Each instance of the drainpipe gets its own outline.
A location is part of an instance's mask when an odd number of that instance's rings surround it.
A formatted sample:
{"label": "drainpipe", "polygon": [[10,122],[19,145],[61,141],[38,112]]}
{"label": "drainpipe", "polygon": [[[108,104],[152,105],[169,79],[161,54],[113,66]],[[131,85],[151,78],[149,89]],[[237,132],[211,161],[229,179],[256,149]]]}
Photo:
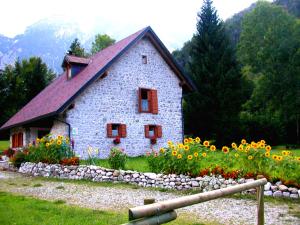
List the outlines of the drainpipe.
{"label": "drainpipe", "polygon": [[68,126],[68,137],[70,141],[71,139],[71,125],[68,123],[64,121],[57,118],[54,119],[65,124]]}
{"label": "drainpipe", "polygon": [[184,122],[183,107],[183,96],[182,94],[181,101],[181,111],[182,125],[182,144],[184,140]]}

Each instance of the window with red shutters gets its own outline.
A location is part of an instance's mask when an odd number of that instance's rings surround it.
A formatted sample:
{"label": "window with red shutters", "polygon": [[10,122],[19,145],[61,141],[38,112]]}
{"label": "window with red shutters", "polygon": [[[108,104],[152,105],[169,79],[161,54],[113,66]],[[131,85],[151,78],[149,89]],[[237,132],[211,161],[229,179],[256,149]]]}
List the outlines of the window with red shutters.
{"label": "window with red shutters", "polygon": [[23,147],[23,133],[18,133],[18,147]]}
{"label": "window with red shutters", "polygon": [[161,138],[162,136],[162,126],[158,125],[145,125],[145,137],[148,138],[152,139]]}
{"label": "window with red shutters", "polygon": [[12,135],[12,148],[18,148],[23,147],[23,133],[21,132],[17,133],[16,133]]}
{"label": "window with red shutters", "polygon": [[112,138],[119,137],[124,138],[127,136],[126,125],[124,124],[109,123],[111,124],[107,124],[107,136],[108,138]]}
{"label": "window with red shutters", "polygon": [[158,103],[157,90],[139,88],[138,93],[138,97],[139,103],[138,101],[139,111],[141,113],[149,113],[158,114]]}

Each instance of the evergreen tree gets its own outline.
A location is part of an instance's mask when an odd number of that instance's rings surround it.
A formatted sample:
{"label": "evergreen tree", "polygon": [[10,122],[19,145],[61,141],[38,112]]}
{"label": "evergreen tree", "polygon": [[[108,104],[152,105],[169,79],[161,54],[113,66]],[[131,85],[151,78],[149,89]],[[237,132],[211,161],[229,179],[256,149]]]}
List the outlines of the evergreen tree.
{"label": "evergreen tree", "polygon": [[86,55],[85,50],[83,47],[82,48],[78,38],[75,38],[73,42],[71,43],[69,51],[71,54],[79,57],[85,57]]}
{"label": "evergreen tree", "polygon": [[111,45],[115,43],[115,40],[110,37],[110,36],[106,34],[100,35],[102,34],[97,34],[93,43],[92,42],[91,54],[94,54]]}
{"label": "evergreen tree", "polygon": [[191,59],[189,67],[192,78],[199,90],[186,96],[184,108],[187,133],[198,135],[207,139],[215,139],[218,144],[224,144],[238,137],[239,128],[239,114],[242,104],[251,93],[251,89],[245,79],[243,79],[236,61],[234,51],[231,45],[223,23],[218,17],[216,11],[212,5],[212,0],[204,0],[204,4],[198,14],[197,31],[193,38],[193,45],[191,55]]}

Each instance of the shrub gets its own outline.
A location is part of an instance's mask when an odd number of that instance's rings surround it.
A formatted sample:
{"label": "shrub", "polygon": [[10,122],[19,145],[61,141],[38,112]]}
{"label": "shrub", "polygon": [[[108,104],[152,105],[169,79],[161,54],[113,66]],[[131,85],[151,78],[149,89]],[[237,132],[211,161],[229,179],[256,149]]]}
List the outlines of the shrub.
{"label": "shrub", "polygon": [[125,164],[127,159],[127,155],[126,154],[123,150],[116,147],[114,147],[110,150],[109,159],[108,157],[108,162],[111,168],[116,169],[125,169]]}
{"label": "shrub", "polygon": [[25,163],[25,156],[27,156],[23,153],[25,152],[19,151],[18,152],[17,151],[13,157],[12,157],[10,161],[12,162],[15,167],[19,168],[24,161]]}
{"label": "shrub", "polygon": [[10,158],[14,155],[16,151],[10,148],[5,150],[4,150],[2,154]]}
{"label": "shrub", "polygon": [[72,157],[70,158],[66,158],[61,160],[60,164],[65,165],[79,165],[79,157]]}
{"label": "shrub", "polygon": [[53,138],[49,135],[46,136],[40,139],[36,139],[36,144],[34,145],[30,145],[28,149],[28,153],[25,157],[26,161],[38,163],[36,162],[39,162],[57,164],[61,162],[61,160],[74,157],[74,153],[70,147],[68,138],[65,138],[61,136],[56,137],[58,138]]}

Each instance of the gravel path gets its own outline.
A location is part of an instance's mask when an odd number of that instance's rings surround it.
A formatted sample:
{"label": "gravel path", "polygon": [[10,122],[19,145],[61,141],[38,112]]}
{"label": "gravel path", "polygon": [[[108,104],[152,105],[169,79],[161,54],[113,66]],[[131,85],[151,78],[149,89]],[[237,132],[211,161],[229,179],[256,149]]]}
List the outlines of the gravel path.
{"label": "gravel path", "polygon": [[[104,187],[85,184],[79,184],[50,181],[43,181],[30,177],[26,177],[20,174],[0,171],[0,191],[7,191],[48,200],[65,200],[68,204],[72,204],[84,207],[96,209],[102,209],[125,210],[129,207],[143,205],[143,198],[154,198],[159,201],[178,197],[177,194],[161,192],[152,190],[142,189],[136,189],[121,187]],[[252,200],[226,198],[222,198],[188,207],[178,210],[179,217],[181,213],[187,213],[197,217],[202,222],[209,222],[228,225],[241,224],[245,225],[252,224],[256,224],[256,202]],[[300,218],[295,217],[290,213],[290,209],[296,210],[299,214],[300,209],[300,205],[289,203],[276,204],[267,202],[265,205],[265,224],[284,225],[300,225]],[[38,183],[43,186],[37,187],[33,186]]]}

